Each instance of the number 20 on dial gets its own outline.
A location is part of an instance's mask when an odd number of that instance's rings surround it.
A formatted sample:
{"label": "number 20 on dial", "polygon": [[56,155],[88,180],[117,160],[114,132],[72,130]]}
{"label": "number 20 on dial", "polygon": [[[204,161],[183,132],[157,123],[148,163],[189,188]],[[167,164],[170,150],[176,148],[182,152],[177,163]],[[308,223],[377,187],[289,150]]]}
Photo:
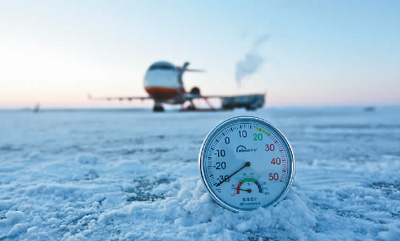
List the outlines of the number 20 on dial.
{"label": "number 20 on dial", "polygon": [[258,117],[244,116],[239,116],[224,121],[211,130],[204,140],[200,151],[199,160],[201,176],[206,187],[215,201],[220,205],[232,211],[244,211],[253,210],[258,208],[276,204],[286,195],[293,181],[295,170],[295,162],[292,149],[288,141],[285,137],[278,129],[268,122]]}

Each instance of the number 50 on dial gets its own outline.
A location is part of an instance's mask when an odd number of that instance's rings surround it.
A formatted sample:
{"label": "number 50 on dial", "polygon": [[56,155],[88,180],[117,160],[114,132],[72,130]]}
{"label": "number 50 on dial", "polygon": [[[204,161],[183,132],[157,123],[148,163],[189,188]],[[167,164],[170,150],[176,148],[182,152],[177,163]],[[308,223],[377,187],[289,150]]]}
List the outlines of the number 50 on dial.
{"label": "number 50 on dial", "polygon": [[258,117],[244,116],[229,119],[224,121],[211,130],[204,140],[200,150],[199,158],[200,170],[203,181],[214,200],[220,205],[232,211],[245,211],[276,204],[286,195],[293,181],[295,169],[295,162],[292,149],[288,141],[285,137],[278,129],[268,122]]}

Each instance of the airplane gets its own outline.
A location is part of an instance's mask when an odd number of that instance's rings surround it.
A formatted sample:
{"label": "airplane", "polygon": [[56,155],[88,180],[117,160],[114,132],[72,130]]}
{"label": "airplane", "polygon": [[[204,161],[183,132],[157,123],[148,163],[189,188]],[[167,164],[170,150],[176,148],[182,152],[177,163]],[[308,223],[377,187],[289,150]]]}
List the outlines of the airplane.
{"label": "airplane", "polygon": [[250,95],[242,96],[202,96],[198,87],[193,87],[190,92],[186,92],[183,83],[182,75],[186,72],[205,72],[202,70],[188,68],[190,62],[185,62],[182,67],[176,66],[166,61],[158,61],[149,66],[144,78],[144,89],[150,95],[143,97],[132,96],[118,97],[99,97],[93,98],[89,93],[88,98],[93,100],[129,100],[143,100],[150,99],[154,100],[153,112],[160,112],[164,111],[163,103],[170,104],[178,104],[182,105],[187,102],[191,103],[186,110],[197,110],[193,102],[194,99],[203,99],[210,106],[210,110],[215,110],[208,101],[209,98],[219,98],[223,100],[223,109],[232,109],[236,107],[244,107],[247,109],[255,109],[262,106],[264,103],[265,94]]}

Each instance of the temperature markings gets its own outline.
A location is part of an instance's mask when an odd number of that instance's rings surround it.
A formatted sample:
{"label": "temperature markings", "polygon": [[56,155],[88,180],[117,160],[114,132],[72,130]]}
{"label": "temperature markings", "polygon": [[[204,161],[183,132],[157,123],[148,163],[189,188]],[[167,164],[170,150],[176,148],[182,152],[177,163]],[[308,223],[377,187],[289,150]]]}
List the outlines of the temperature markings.
{"label": "temperature markings", "polygon": [[266,131],[258,127],[256,129],[268,135],[269,137],[270,135],[271,134]]}
{"label": "temperature markings", "polygon": [[[242,211],[251,210],[261,206],[273,205],[285,195],[291,183],[292,177],[294,173],[292,162],[292,153],[287,141],[274,127],[256,118],[248,117],[240,117],[226,122],[222,123],[210,132],[202,146],[200,161],[201,174],[204,182],[208,190],[216,201],[224,207],[234,211]],[[238,147],[242,148],[248,150],[245,155],[239,154]],[[279,166],[271,161],[272,159],[279,160]],[[251,161],[251,166],[244,164]],[[243,166],[247,171],[241,171]],[[270,179],[272,173],[272,180]]]}
{"label": "temperature markings", "polygon": [[282,174],[284,175],[282,175],[280,180],[281,182],[285,182],[287,180],[287,176],[288,172],[286,164],[283,164],[282,167]]}
{"label": "temperature markings", "polygon": [[[237,186],[236,190],[238,195],[239,194],[240,194],[241,187],[244,183],[248,182],[252,182],[253,183],[257,186],[259,193],[262,193],[262,188],[259,182],[256,180],[252,178],[244,178],[246,179],[242,179]],[[252,191],[246,191],[250,193]]]}

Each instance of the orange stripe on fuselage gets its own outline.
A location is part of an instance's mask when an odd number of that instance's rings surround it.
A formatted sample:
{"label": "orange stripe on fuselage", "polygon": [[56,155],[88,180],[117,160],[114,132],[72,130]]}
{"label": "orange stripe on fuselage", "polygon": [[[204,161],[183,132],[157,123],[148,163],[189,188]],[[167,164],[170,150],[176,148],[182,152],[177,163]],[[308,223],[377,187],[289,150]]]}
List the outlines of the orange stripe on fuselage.
{"label": "orange stripe on fuselage", "polygon": [[180,90],[175,88],[157,87],[149,87],[145,88],[146,92],[155,99],[171,99],[177,97],[180,92]]}

